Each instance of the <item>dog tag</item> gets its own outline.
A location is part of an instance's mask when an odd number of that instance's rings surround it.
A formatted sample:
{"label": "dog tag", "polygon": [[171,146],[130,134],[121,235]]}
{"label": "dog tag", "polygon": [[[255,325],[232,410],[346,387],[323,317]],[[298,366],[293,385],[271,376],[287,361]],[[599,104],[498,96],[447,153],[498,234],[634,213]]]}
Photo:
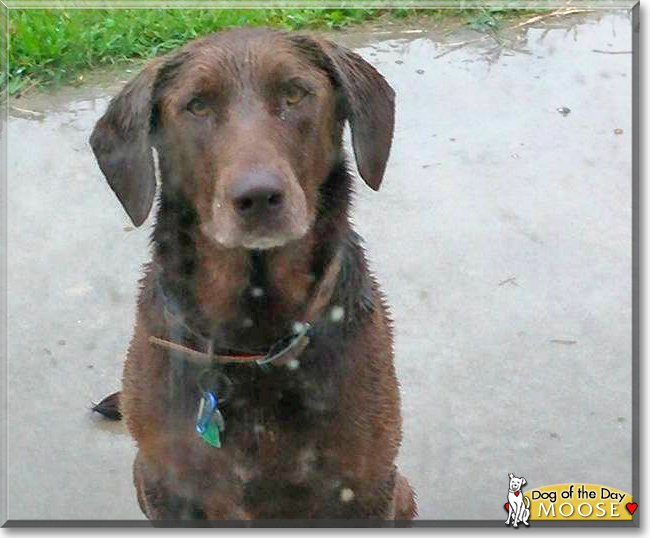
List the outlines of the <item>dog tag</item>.
{"label": "dog tag", "polygon": [[220,433],[225,430],[225,422],[221,412],[217,409],[218,401],[216,396],[213,392],[205,391],[200,400],[195,427],[198,434],[208,445],[217,448],[221,448]]}
{"label": "dog tag", "polygon": [[200,435],[204,442],[211,446],[215,448],[220,448],[221,446],[219,431],[217,426],[214,422],[210,422],[210,423],[207,427]]}

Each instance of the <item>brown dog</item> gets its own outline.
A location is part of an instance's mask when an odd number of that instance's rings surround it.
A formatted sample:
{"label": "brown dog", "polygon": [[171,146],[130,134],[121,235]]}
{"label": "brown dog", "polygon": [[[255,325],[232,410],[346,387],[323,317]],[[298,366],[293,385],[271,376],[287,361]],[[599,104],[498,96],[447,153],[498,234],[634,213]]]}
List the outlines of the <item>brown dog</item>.
{"label": "brown dog", "polygon": [[[400,398],[394,370],[390,324],[379,287],[368,270],[360,240],[348,221],[352,185],[341,143],[344,122],[349,120],[358,169],[365,182],[377,191],[382,179],[393,135],[393,91],[380,74],[357,54],[321,39],[261,29],[240,29],[207,36],[152,62],[114,98],[89,139],[101,169],[135,226],[143,223],[151,208],[157,184],[151,147],[157,150],[161,180],[160,202],[153,236],[154,258],[146,268],[138,304],[136,328],[125,365],[119,407],[139,448],[133,475],[141,508],[150,519],[192,519],[337,518],[412,519],[416,513],[412,489],[394,466],[401,438]],[[116,395],[96,408],[109,415]]]}

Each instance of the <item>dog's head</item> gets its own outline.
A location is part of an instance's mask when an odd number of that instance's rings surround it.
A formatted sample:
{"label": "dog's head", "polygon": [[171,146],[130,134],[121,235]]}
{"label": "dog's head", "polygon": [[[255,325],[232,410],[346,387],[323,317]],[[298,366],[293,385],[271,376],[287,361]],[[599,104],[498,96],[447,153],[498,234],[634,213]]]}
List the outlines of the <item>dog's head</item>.
{"label": "dog's head", "polygon": [[156,187],[152,146],[157,149],[164,188],[191,201],[199,219],[201,231],[222,247],[271,248],[302,237],[312,226],[319,208],[319,188],[335,164],[341,161],[341,139],[344,122],[349,121],[358,171],[366,183],[376,191],[380,185],[391,145],[394,118],[393,91],[380,74],[357,54],[327,41],[313,37],[256,29],[226,31],[191,42],[173,53],[153,61],[113,99],[106,113],[96,124],[90,142],[101,169],[134,224],[139,226],[146,218],[152,206]]}
{"label": "dog's head", "polygon": [[523,486],[527,483],[525,478],[521,477],[521,478],[516,477],[511,473],[507,476],[509,476],[509,489],[514,492],[520,491]]}

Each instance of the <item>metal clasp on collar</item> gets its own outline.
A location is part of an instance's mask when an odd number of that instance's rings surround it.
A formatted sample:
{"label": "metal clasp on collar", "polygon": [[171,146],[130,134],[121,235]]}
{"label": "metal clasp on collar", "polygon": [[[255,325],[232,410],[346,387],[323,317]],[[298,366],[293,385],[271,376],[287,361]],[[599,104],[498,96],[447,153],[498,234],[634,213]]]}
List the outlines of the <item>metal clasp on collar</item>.
{"label": "metal clasp on collar", "polygon": [[301,323],[294,333],[276,342],[266,354],[265,356],[257,360],[256,363],[261,366],[269,364],[269,363],[287,356],[291,352],[300,349],[301,352],[307,344],[312,333],[312,326],[308,323]]}

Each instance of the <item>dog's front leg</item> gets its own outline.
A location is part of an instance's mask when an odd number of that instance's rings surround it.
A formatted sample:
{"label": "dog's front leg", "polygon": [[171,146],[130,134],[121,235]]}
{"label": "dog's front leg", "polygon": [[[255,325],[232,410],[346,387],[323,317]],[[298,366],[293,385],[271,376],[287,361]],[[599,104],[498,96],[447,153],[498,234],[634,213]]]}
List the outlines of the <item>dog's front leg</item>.
{"label": "dog's front leg", "polygon": [[521,513],[523,502],[519,504],[518,505],[514,512],[514,519],[513,528],[517,528],[518,524],[521,520]]}
{"label": "dog's front leg", "polygon": [[157,473],[151,465],[147,465],[139,452],[134,463],[134,482],[140,507],[148,519],[161,522],[197,520],[197,526],[206,526],[208,521],[247,520],[251,517],[242,509],[241,488],[231,480],[215,481],[214,487],[206,488],[198,479],[193,482],[179,482],[172,479],[169,475]]}
{"label": "dog's front leg", "polygon": [[190,498],[182,496],[172,490],[168,481],[164,477],[156,475],[145,463],[139,452],[134,462],[133,473],[138,502],[141,509],[147,518],[154,521],[174,521],[207,519],[201,506]]}

